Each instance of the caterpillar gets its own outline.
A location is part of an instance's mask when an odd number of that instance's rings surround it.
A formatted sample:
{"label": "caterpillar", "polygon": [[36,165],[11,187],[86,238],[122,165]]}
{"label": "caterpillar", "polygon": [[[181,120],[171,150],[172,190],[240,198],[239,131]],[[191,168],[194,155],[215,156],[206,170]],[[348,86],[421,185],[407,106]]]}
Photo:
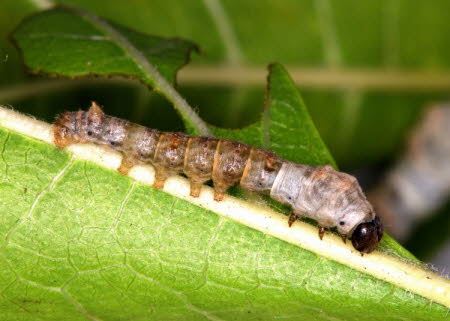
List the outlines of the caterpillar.
{"label": "caterpillar", "polygon": [[326,228],[336,228],[344,240],[351,238],[353,247],[362,254],[372,252],[377,246],[383,236],[383,225],[365,196],[355,177],[335,170],[329,165],[313,167],[294,163],[283,159],[270,151],[250,146],[245,143],[212,137],[192,136],[179,132],[161,132],[118,118],[106,115],[94,101],[88,111],[65,112],[59,115],[53,126],[54,142],[59,149],[75,143],[91,143],[108,146],[124,155],[118,171],[125,175],[135,164],[152,164],[155,169],[154,187],[159,189],[163,188],[165,180],[172,175],[183,173],[190,179],[190,196],[199,197],[202,185],[212,179],[214,186],[214,200],[221,201],[229,187],[238,184],[245,190],[269,195],[274,200],[291,206],[292,211],[288,221],[289,226],[302,217],[307,217],[316,220],[319,226],[319,236],[322,240]]}
{"label": "caterpillar", "polygon": [[445,103],[435,103],[427,108],[422,119],[410,135],[405,152],[395,165],[388,171],[385,177],[376,188],[369,193],[369,198],[376,206],[383,221],[389,223],[389,232],[399,240],[406,241],[419,223],[427,218],[444,205],[450,196],[450,136],[450,102]]}

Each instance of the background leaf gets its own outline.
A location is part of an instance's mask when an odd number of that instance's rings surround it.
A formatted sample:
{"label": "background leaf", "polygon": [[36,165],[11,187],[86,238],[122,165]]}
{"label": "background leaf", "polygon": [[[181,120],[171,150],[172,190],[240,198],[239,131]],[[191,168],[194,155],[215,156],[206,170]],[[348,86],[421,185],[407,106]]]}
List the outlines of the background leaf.
{"label": "background leaf", "polygon": [[[241,67],[256,66],[262,70],[269,60],[282,62],[292,71],[305,67],[315,70],[330,70],[343,73],[354,70],[365,71],[369,78],[372,70],[389,75],[389,71],[413,71],[422,75],[421,83],[426,84],[437,74],[448,71],[450,64],[449,44],[446,36],[449,32],[447,20],[448,4],[445,0],[434,1],[432,6],[402,0],[385,2],[370,0],[362,4],[354,0],[337,1],[315,0],[300,1],[286,0],[277,4],[265,1],[247,1],[244,5],[239,1],[231,0],[224,3],[212,0],[180,3],[172,0],[162,1],[105,4],[98,0],[69,0],[60,2],[76,5],[142,32],[164,36],[182,36],[201,45],[205,54],[194,59],[194,67],[206,65],[217,68],[225,64]],[[446,98],[450,89],[446,86],[434,89],[387,86],[383,88],[359,88],[342,86],[326,88],[317,85],[299,82],[302,93],[320,133],[341,167],[346,168],[375,163],[386,159],[399,150],[407,129],[415,122],[426,101]],[[200,112],[201,117],[217,126],[240,127],[254,122],[262,108],[262,94],[264,83],[261,77],[260,86],[215,85],[207,80],[190,85],[182,82],[182,93]],[[175,114],[162,107],[159,98],[141,98],[141,90],[121,88],[107,94],[101,89],[71,91],[70,100],[83,106],[93,97],[100,98],[114,112],[145,123],[173,129],[182,127]],[[0,24],[5,35],[17,25],[20,19],[37,8],[32,1],[4,0],[2,5]],[[66,88],[64,99],[57,95],[45,95],[44,100],[53,99],[51,104],[40,104],[39,109],[34,101],[15,105],[48,118],[65,108],[45,112],[45,106],[62,106],[68,97]],[[9,82],[22,79],[22,68],[17,62],[17,54],[13,48],[3,45],[9,61],[1,65]],[[130,102],[133,110],[123,111],[122,106]],[[154,117],[163,118],[163,122],[154,120]],[[303,74],[301,69],[293,78]],[[233,78],[240,79],[240,73]],[[179,80],[183,81],[183,71]]]}
{"label": "background leaf", "polygon": [[265,107],[260,120],[254,124],[242,129],[234,130],[227,130],[216,127],[215,132],[218,136],[246,142],[252,145],[272,150],[285,159],[302,164],[319,165],[330,164],[335,165],[334,161],[316,129],[312,121],[300,95],[286,70],[279,64],[273,64],[269,66],[269,74],[267,78],[267,83]]}
{"label": "background leaf", "polygon": [[[24,21],[13,33],[13,38],[23,54],[25,63],[32,72],[52,74],[56,76],[76,77],[89,76],[110,76],[119,75],[140,80],[151,87],[156,86],[153,80],[139,68],[137,58],[122,48],[119,39],[115,39],[104,31],[94,21],[82,16],[75,10],[68,8],[61,7],[34,15]],[[161,74],[170,81],[175,82],[176,71],[188,62],[191,51],[196,49],[196,45],[188,41],[174,38],[170,39],[143,34],[113,23],[113,27],[135,46],[143,55],[157,67]]]}

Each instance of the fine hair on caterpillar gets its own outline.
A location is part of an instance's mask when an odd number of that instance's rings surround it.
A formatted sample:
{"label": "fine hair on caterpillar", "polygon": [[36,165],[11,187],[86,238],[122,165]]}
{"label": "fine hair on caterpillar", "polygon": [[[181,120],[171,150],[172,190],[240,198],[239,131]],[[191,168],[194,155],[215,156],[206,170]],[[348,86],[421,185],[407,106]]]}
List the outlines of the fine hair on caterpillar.
{"label": "fine hair on caterpillar", "polygon": [[152,164],[155,169],[154,187],[161,189],[169,176],[183,173],[190,179],[190,196],[199,197],[202,185],[212,179],[214,186],[214,200],[221,201],[229,187],[238,184],[244,189],[253,192],[270,195],[272,199],[292,207],[292,211],[288,223],[290,227],[298,218],[305,217],[314,219],[319,225],[319,237],[323,237],[325,229],[334,228],[342,235],[344,241],[350,237],[354,248],[362,253],[370,253],[376,248],[383,235],[383,226],[364,194],[356,179],[350,175],[337,171],[328,165],[316,167],[294,163],[283,159],[270,151],[250,146],[245,143],[210,137],[192,136],[178,132],[162,132],[105,114],[94,101],[88,111],[65,112],[59,115],[53,127],[54,140],[57,147],[62,148],[75,143],[91,143],[108,146],[124,155],[118,171],[125,175],[136,164]]}

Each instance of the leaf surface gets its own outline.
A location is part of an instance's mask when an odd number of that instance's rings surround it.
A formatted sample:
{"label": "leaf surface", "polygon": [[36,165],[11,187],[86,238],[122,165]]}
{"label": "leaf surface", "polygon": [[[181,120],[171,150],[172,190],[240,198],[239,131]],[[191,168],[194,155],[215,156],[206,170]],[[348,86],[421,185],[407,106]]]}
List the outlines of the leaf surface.
{"label": "leaf surface", "polygon": [[[120,75],[139,79],[151,87],[155,86],[154,80],[141,69],[139,58],[122,48],[120,40],[105,32],[99,25],[70,8],[60,7],[31,16],[15,30],[13,38],[23,54],[25,62],[32,71],[37,73],[41,72],[60,76],[77,77],[93,75],[102,76]],[[161,74],[171,81],[175,81],[176,71],[188,62],[191,51],[197,49],[196,45],[189,41],[173,38],[164,38],[141,33],[111,22],[114,28],[136,47],[143,55],[157,67]]]}
{"label": "leaf surface", "polygon": [[28,319],[35,316],[40,320],[83,320],[89,318],[104,320],[139,320],[156,319],[187,320],[243,320],[283,318],[289,320],[380,320],[393,319],[436,320],[446,318],[447,308],[395,286],[225,218],[188,202],[141,184],[91,163],[75,159],[68,154],[49,145],[1,128],[0,141],[3,151],[0,160],[0,213],[1,227],[0,304],[5,320]]}
{"label": "leaf surface", "polygon": [[259,121],[243,129],[231,130],[216,128],[215,132],[218,136],[246,142],[252,145],[272,150],[282,157],[291,161],[303,164],[318,165],[331,164],[335,166],[335,162],[321,138],[310,117],[307,109],[289,74],[281,64],[276,63],[269,66],[269,73],[267,81],[265,108]]}

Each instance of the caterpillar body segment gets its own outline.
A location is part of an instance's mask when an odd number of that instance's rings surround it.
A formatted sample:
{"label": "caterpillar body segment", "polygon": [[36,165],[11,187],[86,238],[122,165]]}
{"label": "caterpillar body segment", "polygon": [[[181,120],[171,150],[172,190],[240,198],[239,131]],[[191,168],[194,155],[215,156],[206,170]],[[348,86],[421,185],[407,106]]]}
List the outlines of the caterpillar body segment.
{"label": "caterpillar body segment", "polygon": [[322,239],[325,229],[335,228],[344,238],[350,237],[355,248],[362,253],[368,253],[374,250],[381,239],[383,232],[382,224],[353,176],[337,171],[328,165],[315,167],[293,163],[283,159],[272,152],[247,145],[245,143],[209,137],[196,137],[177,132],[162,132],[104,114],[101,108],[94,101],[88,111],[66,112],[58,116],[54,126],[54,134],[55,144],[60,148],[75,143],[91,143],[109,146],[113,149],[122,153],[123,157],[119,172],[126,174],[136,164],[152,164],[155,169],[155,178],[154,187],[162,188],[166,179],[172,175],[183,173],[189,178],[191,186],[190,194],[195,197],[200,196],[201,186],[211,179],[214,184],[214,199],[218,201],[222,200],[228,188],[237,184],[249,191],[266,194],[275,200],[292,207],[292,212],[288,222],[291,226],[297,218],[308,217],[317,221],[319,225],[319,235]]}

